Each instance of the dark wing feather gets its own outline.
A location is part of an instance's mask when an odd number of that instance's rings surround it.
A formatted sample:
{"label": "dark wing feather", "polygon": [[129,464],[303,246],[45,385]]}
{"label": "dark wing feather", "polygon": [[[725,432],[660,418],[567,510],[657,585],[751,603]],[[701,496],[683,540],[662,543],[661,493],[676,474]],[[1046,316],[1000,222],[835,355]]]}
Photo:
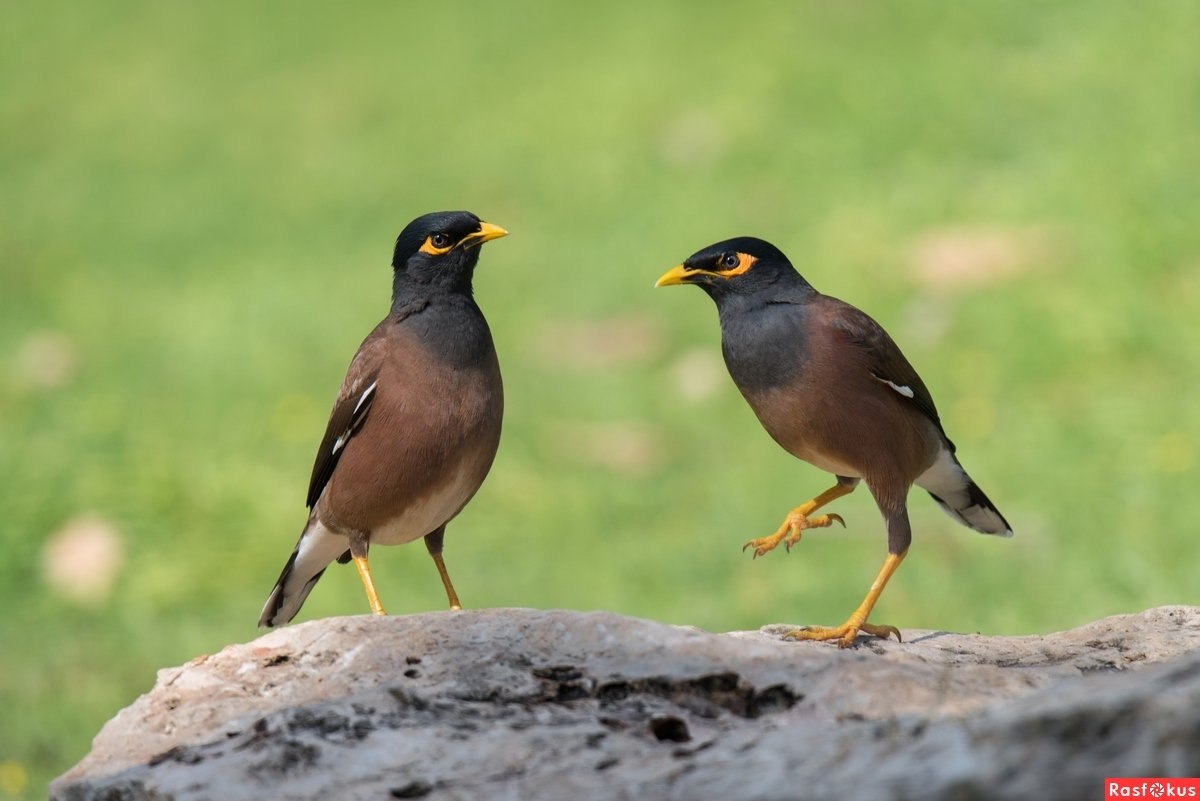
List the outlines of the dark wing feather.
{"label": "dark wing feather", "polygon": [[310,509],[315,505],[331,476],[350,438],[360,429],[368,414],[377,390],[376,384],[383,362],[385,344],[380,325],[363,343],[352,361],[333,407],[324,436],[318,449],[311,476],[306,503]]}
{"label": "dark wing feather", "polygon": [[376,383],[382,368],[388,346],[388,333],[406,318],[421,311],[428,305],[428,301],[418,300],[395,309],[364,339],[350,365],[332,410],[325,434],[319,447],[314,464],[306,502],[309,509],[313,508],[331,477],[346,445],[365,421],[377,392]]}
{"label": "dark wing feather", "polygon": [[[866,353],[869,368],[874,379],[892,386],[898,396],[916,407],[937,426],[940,432],[945,435],[933,398],[922,380],[887,332],[871,317],[855,307],[838,300],[830,298],[837,306],[830,316],[831,326],[847,343]],[[910,398],[898,388],[907,388],[913,394]]]}

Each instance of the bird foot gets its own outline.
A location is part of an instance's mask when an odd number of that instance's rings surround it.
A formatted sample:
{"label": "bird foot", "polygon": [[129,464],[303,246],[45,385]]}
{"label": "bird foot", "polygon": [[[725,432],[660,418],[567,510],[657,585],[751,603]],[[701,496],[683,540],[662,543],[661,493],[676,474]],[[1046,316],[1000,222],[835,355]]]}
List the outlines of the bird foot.
{"label": "bird foot", "polygon": [[365,555],[352,557],[363,585],[372,614],[376,616],[387,616],[379,598],[371,574],[368,561]]}
{"label": "bird foot", "polygon": [[785,639],[794,640],[814,640],[818,641],[837,640],[839,648],[846,648],[853,644],[859,632],[885,639],[894,634],[898,642],[902,642],[900,631],[895,627],[888,625],[875,625],[864,622],[857,622],[853,618],[840,626],[834,627],[811,626],[795,629],[787,632],[783,635]]}
{"label": "bird foot", "polygon": [[846,527],[843,518],[837,514],[826,514],[810,518],[798,509],[793,509],[787,516],[777,531],[770,536],[753,539],[744,544],[742,550],[753,547],[753,559],[761,556],[775,549],[783,541],[789,553],[794,544],[800,540],[803,529],[829,527],[835,521]]}

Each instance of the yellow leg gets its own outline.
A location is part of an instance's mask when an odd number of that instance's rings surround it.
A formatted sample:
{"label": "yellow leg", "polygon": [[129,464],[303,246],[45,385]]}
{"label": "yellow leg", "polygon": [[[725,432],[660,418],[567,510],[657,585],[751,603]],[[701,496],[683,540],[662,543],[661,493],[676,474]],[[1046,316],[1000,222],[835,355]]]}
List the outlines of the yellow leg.
{"label": "yellow leg", "polygon": [[354,556],[353,561],[357,569],[365,591],[372,613],[376,615],[386,615],[378,596],[371,574],[366,556]]}
{"label": "yellow leg", "polygon": [[451,610],[461,610],[462,606],[452,584],[441,553],[430,553],[439,572],[439,573],[447,595]]}
{"label": "yellow leg", "polygon": [[853,491],[855,484],[844,485],[840,483],[807,502],[793,509],[775,533],[767,537],[753,539],[744,544],[743,550],[754,547],[754,559],[775,549],[786,538],[786,547],[789,552],[792,546],[799,540],[804,529],[828,527],[835,521],[845,525],[840,515],[831,514],[810,518],[810,514],[828,503]]}
{"label": "yellow leg", "polygon": [[786,639],[807,640],[828,640],[837,639],[839,648],[845,648],[853,643],[859,631],[885,639],[894,634],[897,640],[902,641],[898,628],[886,625],[873,625],[865,623],[888,581],[899,566],[907,553],[907,549],[899,554],[889,554],[862,603],[840,627],[805,627],[788,632],[784,635]]}

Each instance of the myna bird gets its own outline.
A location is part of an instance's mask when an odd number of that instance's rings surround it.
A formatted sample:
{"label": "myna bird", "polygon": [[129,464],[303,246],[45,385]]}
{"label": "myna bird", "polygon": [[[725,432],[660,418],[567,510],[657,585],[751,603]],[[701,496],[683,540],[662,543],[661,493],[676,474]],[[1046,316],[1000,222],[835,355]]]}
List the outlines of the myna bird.
{"label": "myna bird", "polygon": [[429,213],[412,221],[397,237],[392,264],[394,272],[391,311],[359,346],[341,386],[315,460],[307,496],[309,519],[260,616],[259,627],[283,625],[293,618],[330,562],[355,562],[373,614],[385,614],[367,566],[370,545],[397,545],[423,537],[440,575],[452,610],[462,608],[441,556],[446,526],[477,492],[492,464],[500,439],[503,404],[501,376],[490,330],[472,295],[472,280],[482,244],[508,233],[466,211]]}
{"label": "myna bird", "polygon": [[746,542],[756,558],[784,543],[790,551],[805,529],[844,523],[839,515],[813,513],[865,482],[886,522],[889,554],[864,600],[844,624],[836,627],[808,627],[790,631],[788,638],[838,641],[841,648],[853,643],[859,631],[883,638],[901,635],[895,627],[866,622],[883,589],[907,553],[912,538],[906,499],[913,483],[927,491],[953,519],[981,533],[1009,536],[1013,534],[1005,519],[960,465],[926,386],[886,331],[862,310],[815,290],[776,247],[761,239],[746,237],[719,242],[698,252],[659,278],[655,286],[694,284],[702,288],[717,305],[722,336],[722,352],[731,377],[771,437],[791,454],[837,476],[835,485],[790,512],[774,534]]}

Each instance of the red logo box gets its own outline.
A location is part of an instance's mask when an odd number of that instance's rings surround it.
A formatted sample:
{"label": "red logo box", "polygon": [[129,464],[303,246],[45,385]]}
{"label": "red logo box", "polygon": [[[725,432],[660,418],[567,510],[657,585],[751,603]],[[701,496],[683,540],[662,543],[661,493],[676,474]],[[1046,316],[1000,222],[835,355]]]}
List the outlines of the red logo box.
{"label": "red logo box", "polygon": [[1157,799],[1196,799],[1200,801],[1200,778],[1132,777],[1109,777],[1104,779],[1104,801],[1117,801],[1121,799],[1149,799],[1153,801]]}

